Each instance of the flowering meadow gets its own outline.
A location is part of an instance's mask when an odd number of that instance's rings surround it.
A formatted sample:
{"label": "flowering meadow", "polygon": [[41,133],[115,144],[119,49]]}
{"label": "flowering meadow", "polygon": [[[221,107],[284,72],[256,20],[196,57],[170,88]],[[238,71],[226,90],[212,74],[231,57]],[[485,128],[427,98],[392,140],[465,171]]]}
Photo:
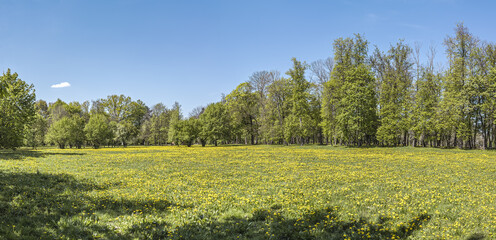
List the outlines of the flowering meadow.
{"label": "flowering meadow", "polygon": [[0,151],[0,235],[2,239],[485,239],[496,238],[496,152],[491,151],[402,148],[352,148],[321,146],[260,146],[183,147],[139,147],[92,149],[56,149]]}

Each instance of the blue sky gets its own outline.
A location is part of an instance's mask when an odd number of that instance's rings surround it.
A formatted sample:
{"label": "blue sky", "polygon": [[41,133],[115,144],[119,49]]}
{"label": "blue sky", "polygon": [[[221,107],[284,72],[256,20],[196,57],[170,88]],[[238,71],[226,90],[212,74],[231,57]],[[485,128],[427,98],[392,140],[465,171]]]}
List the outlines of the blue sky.
{"label": "blue sky", "polygon": [[[9,68],[18,73],[21,79],[35,85],[37,98],[52,102],[59,98],[67,102],[93,100],[112,94],[125,94],[134,100],[141,99],[150,107],[160,101],[169,107],[177,100],[182,106],[185,115],[195,107],[220,100],[222,93],[228,94],[239,84],[247,80],[254,71],[277,70],[284,74],[291,66],[291,58],[295,57],[307,63],[332,56],[332,43],[337,37],[352,37],[354,33],[362,33],[370,43],[370,50],[376,45],[383,50],[400,39],[413,46],[413,42],[421,42],[425,54],[430,44],[437,48],[437,60],[441,65],[444,61],[444,47],[442,43],[445,37],[452,34],[457,22],[463,22],[475,36],[492,43],[496,38],[494,12],[496,1],[425,0],[327,1],[239,1],[235,0],[217,1],[140,1],[136,0],[106,1],[69,0],[43,1],[0,1],[0,68],[4,71]],[[70,87],[54,88],[50,86],[68,81]]]}

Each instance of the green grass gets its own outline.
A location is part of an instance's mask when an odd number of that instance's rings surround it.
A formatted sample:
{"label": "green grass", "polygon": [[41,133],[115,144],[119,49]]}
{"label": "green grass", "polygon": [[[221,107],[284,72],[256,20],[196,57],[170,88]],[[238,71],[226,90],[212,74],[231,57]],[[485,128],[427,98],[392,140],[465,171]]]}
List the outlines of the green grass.
{"label": "green grass", "polygon": [[281,146],[250,146],[202,147],[139,147],[95,149],[56,149],[0,151],[0,239],[482,239],[496,237],[496,153],[492,151],[471,151],[418,148],[350,148],[323,146],[287,147]]}

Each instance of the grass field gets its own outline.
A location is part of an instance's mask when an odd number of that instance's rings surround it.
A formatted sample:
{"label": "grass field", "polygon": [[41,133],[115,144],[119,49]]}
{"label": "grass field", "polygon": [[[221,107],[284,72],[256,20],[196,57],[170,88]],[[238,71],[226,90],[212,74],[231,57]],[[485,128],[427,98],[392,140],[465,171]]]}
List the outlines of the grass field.
{"label": "grass field", "polygon": [[324,146],[291,147],[277,146],[170,147],[140,147],[70,150],[55,149],[6,151],[0,152],[0,239],[7,239],[424,239],[490,239],[496,237],[496,152],[431,149],[399,148],[347,148]]}

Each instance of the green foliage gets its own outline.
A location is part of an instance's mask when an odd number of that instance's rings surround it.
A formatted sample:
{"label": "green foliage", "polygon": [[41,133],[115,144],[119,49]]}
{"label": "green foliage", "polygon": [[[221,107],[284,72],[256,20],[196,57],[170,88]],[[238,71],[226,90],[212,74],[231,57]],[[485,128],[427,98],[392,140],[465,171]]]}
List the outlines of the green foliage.
{"label": "green foliage", "polygon": [[132,101],[130,97],[125,96],[123,94],[119,95],[109,95],[106,99],[102,99],[102,105],[104,108],[107,114],[109,114],[110,120],[118,122],[126,118]]}
{"label": "green foliage", "polygon": [[189,118],[191,119],[184,120],[180,120],[173,125],[174,131],[177,137],[178,141],[188,146],[189,148],[197,139],[202,129],[201,123],[199,119],[193,118]]}
{"label": "green foliage", "polygon": [[445,129],[445,134],[455,136],[454,145],[462,147],[472,145],[476,139],[472,135],[476,122],[476,114],[471,98],[476,97],[473,91],[473,84],[475,69],[474,54],[479,41],[471,35],[463,24],[458,24],[455,30],[455,36],[446,38],[444,43],[446,47],[446,51],[449,63],[449,68],[444,79],[444,89],[442,102],[443,112],[447,114],[446,118],[447,122],[452,123],[452,127]]}
{"label": "green foliage", "polygon": [[72,102],[70,103],[65,105],[65,110],[69,115],[70,116],[78,115],[81,116],[83,112],[83,108],[81,104],[78,102]]}
{"label": "green foliage", "polygon": [[310,83],[305,78],[305,71],[307,67],[306,63],[302,63],[294,58],[293,59],[293,68],[289,70],[286,74],[290,76],[289,81],[289,85],[291,93],[290,98],[291,110],[285,124],[284,132],[285,140],[289,142],[293,139],[295,139],[297,143],[304,144],[305,138],[310,135],[310,130],[312,122],[309,103],[310,99],[310,95],[309,91],[310,87]]}
{"label": "green foliage", "polygon": [[66,109],[67,105],[67,103],[66,103],[60,99],[57,99],[57,101],[49,104],[48,110],[51,124],[63,118],[63,117],[67,117],[70,115],[69,114]]}
{"label": "green foliage", "polygon": [[202,145],[204,146],[207,140],[211,142],[215,145],[217,145],[218,141],[227,139],[231,130],[231,120],[228,113],[227,107],[223,103],[219,102],[217,103],[213,103],[208,105],[200,116],[200,120],[201,130],[199,134],[200,140]]}
{"label": "green foliage", "polygon": [[47,121],[42,115],[38,114],[36,114],[33,121],[30,125],[26,125],[25,130],[25,136],[24,140],[25,145],[30,147],[35,148],[44,144],[45,135],[46,135],[48,129],[48,125]]}
{"label": "green foliage", "polygon": [[439,121],[445,114],[441,111],[439,115],[437,112],[441,95],[441,77],[438,73],[437,76],[427,69],[423,69],[422,77],[416,81],[417,89],[413,113],[414,123],[412,129],[415,133],[421,144],[425,147],[428,142],[432,147],[433,142],[437,140],[439,127],[442,129],[447,128],[442,125],[450,122]]}
{"label": "green foliage", "polygon": [[56,144],[60,149],[64,149],[66,145],[67,145],[71,138],[71,129],[70,129],[72,124],[70,119],[68,117],[64,117],[59,120],[53,123],[52,124],[48,130],[48,131],[46,135],[46,141],[52,143]]}
{"label": "green foliage", "polygon": [[334,49],[335,55],[334,59],[335,65],[331,74],[330,80],[324,84],[324,89],[321,113],[322,121],[321,126],[325,135],[335,143],[339,142],[349,145],[354,145],[371,144],[374,140],[377,127],[377,103],[375,87],[375,80],[369,67],[365,61],[367,57],[368,42],[357,34],[354,39],[349,38],[343,39],[337,39],[334,43]]}
{"label": "green foliage", "polygon": [[257,103],[257,94],[253,92],[253,88],[249,82],[244,82],[237,86],[237,88],[230,93],[226,98],[226,102],[227,108],[232,117],[231,116],[232,122],[233,132],[237,137],[246,139],[249,138],[250,140],[250,144],[255,144],[255,140],[258,135],[259,122],[258,124],[257,119],[259,109]]}
{"label": "green foliage", "polygon": [[149,109],[142,100],[138,100],[137,101],[133,101],[129,104],[127,113],[126,120],[132,123],[137,129],[141,128],[141,127],[145,120],[145,117],[148,113]]}
{"label": "green foliage", "polygon": [[268,143],[271,139],[269,134],[267,134],[270,130],[272,126],[270,116],[270,109],[268,106],[269,102],[268,97],[268,89],[271,84],[279,78],[279,73],[276,71],[260,71],[253,73],[250,77],[250,83],[256,96],[258,112],[257,110],[257,117],[256,121],[258,125],[257,142],[261,142]]}
{"label": "green foliage", "polygon": [[79,116],[80,115],[73,115],[69,120],[69,137],[68,142],[71,147],[74,146],[78,148],[81,148],[85,142],[86,138],[85,131],[84,133],[85,123],[86,123],[84,118]]}
{"label": "green foliage", "polygon": [[291,111],[291,90],[289,80],[284,78],[281,78],[271,83],[268,87],[268,104],[266,105],[268,117],[268,125],[270,126],[266,134],[268,139],[272,142],[279,143],[283,143],[284,139],[284,129],[286,125],[286,120],[289,115]]}
{"label": "green foliage", "polygon": [[114,134],[114,140],[123,146],[127,146],[137,135],[138,134],[138,130],[135,125],[129,121],[125,120],[118,123],[117,123]]}
{"label": "green foliage", "polygon": [[343,142],[349,145],[357,145],[359,146],[366,143],[369,144],[373,142],[377,127],[376,107],[377,105],[375,89],[375,79],[367,66],[362,64],[344,72],[346,77],[343,86],[343,96],[339,104],[340,108],[336,120],[338,130]]}
{"label": "green foliage", "polygon": [[152,116],[149,122],[149,143],[156,145],[163,145],[167,143],[168,139],[168,135],[170,127],[170,122],[173,115],[177,117],[176,112],[167,110],[165,106],[161,104],[158,104],[153,107]]}
{"label": "green foliage", "polygon": [[180,141],[179,136],[179,135],[176,131],[176,125],[182,118],[181,110],[180,107],[179,103],[175,102],[174,106],[172,108],[170,113],[170,117],[168,135],[168,141],[170,142],[178,145]]}
{"label": "green foliage", "polygon": [[0,96],[0,148],[6,148],[15,149],[23,145],[25,127],[29,125],[33,119],[36,113],[34,108],[35,98],[34,87],[21,80],[16,73],[11,73],[10,69],[0,77],[0,86],[2,86],[2,93]]}
{"label": "green foliage", "polygon": [[85,141],[86,137],[84,132],[85,120],[81,117],[77,115],[70,117],[65,117],[53,123],[48,130],[46,137],[46,141],[52,143],[56,144],[59,148],[63,149],[67,144],[71,147],[74,146],[78,148],[81,148]]}
{"label": "green foliage", "polygon": [[391,46],[387,53],[381,53],[377,48],[372,59],[374,69],[377,73],[379,84],[378,100],[379,106],[379,126],[377,130],[377,140],[385,145],[391,146],[395,146],[399,144],[406,145],[406,139],[410,125],[409,121],[412,102],[411,96],[412,84],[412,69],[413,63],[409,60],[412,53],[412,49],[401,41],[394,46]]}
{"label": "green foliage", "polygon": [[103,114],[93,114],[90,118],[84,129],[85,134],[88,141],[92,144],[94,148],[98,148],[102,145],[111,137],[112,133],[111,129],[109,125],[108,120]]}
{"label": "green foliage", "polygon": [[[248,81],[240,84],[219,102],[212,104],[203,113],[203,108],[196,108],[193,115],[197,120],[195,125],[183,120],[178,102],[169,110],[161,102],[150,109],[141,100],[133,101],[125,95],[110,95],[106,98],[88,102],[65,102],[61,100],[48,104],[41,99],[36,104],[38,115],[32,125],[34,93],[33,89],[8,71],[0,82],[0,148],[17,148],[22,142],[33,147],[43,144],[44,129],[48,126],[50,130],[46,138],[60,146],[82,147],[95,127],[83,128],[90,119],[90,114],[104,116],[109,132],[95,135],[89,140],[94,147],[107,143],[112,146],[134,144],[152,145],[181,144],[192,145],[197,139],[203,146],[207,143],[284,144],[326,143],[356,146],[369,145],[392,146],[401,145],[472,148],[496,148],[496,83],[494,70],[496,66],[496,45],[480,41],[472,35],[463,24],[457,24],[454,35],[445,38],[446,54],[448,61],[447,71],[441,73],[434,68],[434,52],[432,48],[428,64],[420,64],[420,49],[416,45],[415,52],[401,40],[384,53],[377,49],[371,58],[367,55],[369,43],[358,33],[352,38],[339,38],[333,42],[334,58],[313,62],[310,66],[293,58],[293,67],[287,72],[288,78],[279,78],[278,71],[257,71],[250,76]],[[312,71],[311,82],[307,81],[305,74],[308,67]],[[67,126],[57,123],[66,117]]]}

